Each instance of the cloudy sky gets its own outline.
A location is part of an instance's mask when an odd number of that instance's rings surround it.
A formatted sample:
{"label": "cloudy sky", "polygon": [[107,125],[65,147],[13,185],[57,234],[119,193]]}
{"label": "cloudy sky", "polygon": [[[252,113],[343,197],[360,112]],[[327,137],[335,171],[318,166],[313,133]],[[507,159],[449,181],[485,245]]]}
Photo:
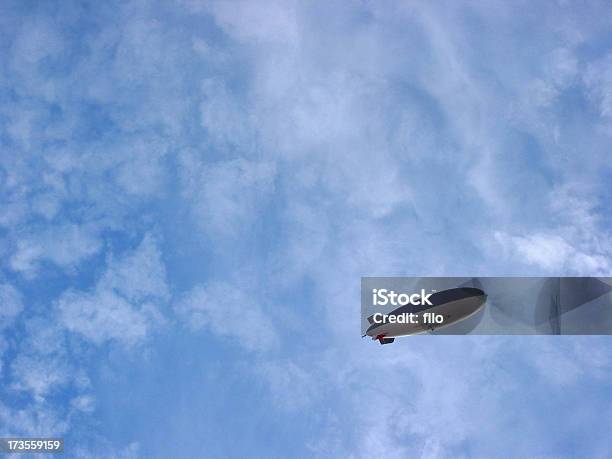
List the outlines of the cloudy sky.
{"label": "cloudy sky", "polygon": [[107,2],[8,0],[0,2],[0,433],[4,436],[54,436],[66,438],[66,457],[447,457],[610,457],[612,453],[612,340],[605,337],[413,337],[383,347],[360,336],[359,279],[370,275],[612,275],[612,9],[607,1],[426,2],[396,1],[129,1]]}

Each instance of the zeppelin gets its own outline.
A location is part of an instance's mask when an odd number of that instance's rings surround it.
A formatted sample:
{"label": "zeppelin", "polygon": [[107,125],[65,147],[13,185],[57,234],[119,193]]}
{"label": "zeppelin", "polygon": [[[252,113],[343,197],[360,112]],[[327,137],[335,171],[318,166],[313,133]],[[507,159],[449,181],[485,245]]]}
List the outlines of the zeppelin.
{"label": "zeppelin", "polygon": [[[487,296],[483,290],[471,287],[461,287],[441,291],[431,294],[424,305],[417,305],[409,304],[400,307],[386,314],[378,312],[366,318],[370,325],[364,336],[369,336],[383,344],[392,343],[396,337],[421,333],[444,327],[466,319],[480,311],[486,302]],[[443,318],[435,321],[430,320],[431,317]]]}

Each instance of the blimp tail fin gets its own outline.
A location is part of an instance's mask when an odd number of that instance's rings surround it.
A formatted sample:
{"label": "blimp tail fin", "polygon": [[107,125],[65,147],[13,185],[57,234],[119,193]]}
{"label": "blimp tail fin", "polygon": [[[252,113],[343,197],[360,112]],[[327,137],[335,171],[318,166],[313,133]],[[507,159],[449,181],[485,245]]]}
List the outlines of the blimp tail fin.
{"label": "blimp tail fin", "polygon": [[374,315],[372,315],[368,317],[367,320],[370,324],[373,324],[374,323],[373,316]]}

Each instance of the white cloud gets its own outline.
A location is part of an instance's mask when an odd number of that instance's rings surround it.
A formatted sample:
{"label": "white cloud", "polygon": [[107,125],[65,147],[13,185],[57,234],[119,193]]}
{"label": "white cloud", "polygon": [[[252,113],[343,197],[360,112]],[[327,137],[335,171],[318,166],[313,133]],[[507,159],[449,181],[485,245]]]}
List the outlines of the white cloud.
{"label": "white cloud", "polygon": [[275,327],[256,298],[251,296],[237,285],[221,282],[212,282],[205,285],[197,285],[174,305],[174,309],[177,314],[191,330],[207,330],[216,335],[236,342],[249,351],[266,351],[275,348],[278,344],[278,336]]}
{"label": "white cloud", "polygon": [[608,118],[612,117],[612,55],[608,55],[601,59],[590,64],[584,76],[584,82],[589,90],[592,101],[598,106],[599,112],[602,117]]}
{"label": "white cloud", "polygon": [[151,326],[149,319],[140,308],[133,307],[131,303],[111,291],[102,290],[91,294],[76,292],[70,292],[63,294],[58,303],[62,317],[62,321],[68,330],[79,333],[99,345],[111,340],[115,340],[129,346],[141,342],[146,336],[147,332]]}
{"label": "white cloud", "polygon": [[[233,37],[247,44],[254,41],[274,46],[280,43],[291,43],[299,37],[299,29],[298,4],[293,1],[281,1],[275,0],[267,2],[265,6],[254,4],[248,1],[240,1],[228,2],[216,1],[211,3],[209,7],[218,23]],[[240,14],[235,13],[240,10]]]}
{"label": "white cloud", "polygon": [[276,174],[276,165],[272,162],[259,162],[242,159],[229,160],[205,165],[194,153],[186,153],[181,157],[182,193],[190,205],[195,223],[215,237],[235,236],[237,232],[249,225],[274,191],[274,181]]}
{"label": "white cloud", "polygon": [[585,275],[609,275],[612,270],[611,234],[602,223],[602,216],[597,211],[598,201],[590,197],[592,193],[585,185],[569,183],[563,186],[551,189],[546,204],[554,227],[516,230],[514,234],[503,231],[494,231],[493,236],[498,244],[490,252],[500,254],[505,261],[538,267],[546,272],[555,274],[566,273]]}
{"label": "white cloud", "polygon": [[166,272],[157,240],[152,234],[148,233],[144,237],[139,246],[116,260],[110,258],[107,269],[99,281],[97,286],[100,291],[114,290],[124,297],[129,301],[136,302],[148,299],[167,301],[169,297],[169,288],[166,281]]}
{"label": "white cloud", "polygon": [[41,261],[48,261],[68,271],[73,271],[80,262],[98,253],[102,246],[102,242],[99,233],[99,229],[94,225],[60,224],[31,235],[20,238],[16,241],[16,248],[9,262],[11,268],[29,278],[36,277]]}
{"label": "white cloud", "polygon": [[82,395],[72,399],[70,403],[71,407],[79,411],[86,413],[92,413],[95,408],[95,402],[94,398],[88,395]]}
{"label": "white cloud", "polygon": [[551,386],[561,390],[565,387],[578,383],[581,378],[593,378],[596,374],[609,367],[609,359],[601,353],[601,349],[595,348],[595,353],[599,358],[593,358],[582,354],[590,347],[590,343],[582,343],[583,337],[575,337],[573,342],[568,342],[566,338],[555,342],[545,341],[539,348],[537,353],[533,353],[530,357],[530,362],[538,372],[539,377],[547,381]]}
{"label": "white cloud", "polygon": [[3,367],[3,357],[5,352],[9,345],[4,335],[4,330],[10,330],[16,319],[20,314],[24,308],[22,300],[22,296],[20,292],[10,284],[0,282],[0,376],[2,375]]}
{"label": "white cloud", "polygon": [[604,275],[610,273],[611,268],[608,255],[584,252],[568,243],[564,238],[554,233],[537,233],[520,236],[512,236],[502,232],[495,232],[494,237],[499,243],[506,258],[515,260],[516,262],[534,265],[550,273],[568,272],[586,275]]}
{"label": "white cloud", "polygon": [[163,142],[157,139],[153,139],[146,142],[136,142],[128,145],[119,151],[117,157],[119,160],[116,169],[116,180],[118,185],[127,193],[135,197],[144,198],[149,198],[160,194],[167,179],[167,175],[164,162],[166,154],[165,146]]}
{"label": "white cloud", "polygon": [[8,283],[0,283],[0,330],[7,328],[11,325],[14,320],[21,312],[23,308],[22,296],[18,290]]}
{"label": "white cloud", "polygon": [[51,24],[41,20],[35,20],[33,21],[25,21],[22,26],[19,34],[13,43],[12,48],[12,53],[15,60],[15,65],[19,62],[35,63],[48,56],[52,55],[56,55],[62,50],[62,41],[57,31]]}
{"label": "white cloud", "polygon": [[131,346],[143,342],[147,335],[160,321],[162,316],[158,310],[169,300],[169,292],[165,276],[165,270],[157,243],[152,235],[146,235],[139,246],[116,260],[110,260],[106,270],[93,289],[87,292],[72,290],[63,293],[57,303],[62,323],[69,330],[80,334],[98,345],[110,341],[115,341],[127,346]]}
{"label": "white cloud", "polygon": [[518,236],[510,236],[501,232],[496,232],[495,237],[508,251],[512,252],[516,250],[519,258],[524,258],[525,262],[529,264],[536,264],[547,270],[561,269],[575,251],[564,239],[556,235],[535,234],[524,237]]}
{"label": "white cloud", "polygon": [[[22,359],[21,365],[29,366],[34,371],[39,367],[38,362],[35,362],[30,358],[35,357],[43,366],[46,359],[51,360],[56,356],[60,357],[65,355],[65,344],[64,337],[60,329],[54,324],[50,324],[42,318],[29,319],[26,323],[26,334],[20,344],[21,352],[18,356],[17,360]],[[27,373],[27,371],[22,372],[17,372],[17,377],[19,378]],[[61,361],[56,359],[55,364]],[[63,373],[59,370],[54,373]],[[36,379],[36,376],[29,379]]]}
{"label": "white cloud", "polygon": [[317,382],[313,380],[313,376],[310,369],[306,369],[292,361],[263,361],[256,365],[256,373],[268,384],[271,398],[278,407],[283,410],[293,411],[303,409],[311,405],[317,396],[318,388]]}
{"label": "white cloud", "polygon": [[41,401],[54,390],[66,386],[72,379],[71,372],[74,370],[67,364],[65,355],[36,354],[22,353],[15,358],[11,365],[11,369],[14,379],[13,389],[30,392],[35,399]]}
{"label": "white cloud", "polygon": [[253,120],[249,118],[247,107],[242,106],[245,102],[236,97],[232,92],[228,90],[222,80],[212,79],[206,79],[201,84],[203,100],[200,105],[201,126],[206,129],[212,144],[223,149],[239,148],[240,153],[244,155],[251,152],[254,146],[255,133],[253,127]]}
{"label": "white cloud", "polygon": [[[81,346],[74,343],[53,314],[37,315],[24,321],[24,334],[14,329],[11,341],[15,343],[16,354],[8,366],[10,371],[3,375],[9,400],[15,395],[21,400],[18,408],[0,403],[0,430],[8,435],[21,436],[63,436],[70,428],[70,422],[84,413],[91,415],[95,407],[96,401],[91,391],[92,386],[85,370],[87,363],[82,358],[92,354]],[[0,308],[6,318],[15,316],[22,308],[21,301],[15,289],[3,285],[0,292],[5,308]],[[57,399],[62,399],[71,396],[70,404],[57,403]]]}
{"label": "white cloud", "polygon": [[63,414],[47,404],[42,403],[31,407],[19,409],[12,408],[0,402],[0,427],[5,435],[10,436],[53,437],[61,436],[68,431],[69,425]]}

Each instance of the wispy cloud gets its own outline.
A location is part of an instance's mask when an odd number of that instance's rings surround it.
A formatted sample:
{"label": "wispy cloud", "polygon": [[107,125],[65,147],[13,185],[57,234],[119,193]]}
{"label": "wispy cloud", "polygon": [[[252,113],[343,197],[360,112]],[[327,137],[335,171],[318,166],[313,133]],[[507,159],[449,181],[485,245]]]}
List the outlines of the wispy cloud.
{"label": "wispy cloud", "polygon": [[[174,2],[63,4],[58,9],[9,1],[0,14],[0,55],[7,64],[0,77],[0,255],[0,342],[4,364],[0,427],[8,432],[75,435],[76,457],[145,457],[154,455],[142,432],[198,438],[181,445],[187,457],[202,448],[242,456],[245,446],[221,433],[252,425],[248,454],[264,455],[274,428],[282,451],[330,456],[493,457],[502,448],[523,456],[608,456],[612,446],[602,427],[610,424],[610,414],[603,409],[610,372],[608,339],[553,341],[541,340],[418,338],[387,350],[358,338],[358,281],[363,274],[610,274],[610,47],[608,31],[612,13],[604,2],[574,3],[403,3],[205,2],[183,0]],[[138,366],[126,363],[132,355],[144,356],[138,371],[148,376],[137,393],[121,407],[105,395]],[[172,362],[181,379],[174,394],[159,394],[153,380]],[[216,362],[240,361],[238,378],[215,378]],[[149,417],[153,399],[166,417]],[[195,405],[199,421],[181,422]],[[265,397],[243,381],[265,384]],[[587,432],[571,420],[575,418],[595,427]],[[187,398],[203,386],[207,396]],[[78,430],[84,417],[95,421]],[[138,421],[117,427],[126,417]]]}
{"label": "wispy cloud", "polygon": [[185,325],[195,331],[204,329],[220,337],[230,341],[234,340],[248,351],[267,351],[278,345],[278,336],[275,327],[254,298],[241,290],[238,285],[222,282],[212,282],[206,285],[197,285],[175,304],[174,308],[179,317],[184,321]]}
{"label": "wispy cloud", "polygon": [[152,235],[146,235],[140,245],[131,252],[124,255],[117,260],[110,260],[106,270],[93,289],[85,292],[72,290],[63,293],[57,304],[62,324],[69,330],[80,334],[98,344],[113,340],[128,346],[140,343],[146,338],[149,331],[161,322],[163,315],[159,310],[168,299],[169,293],[165,276],[165,272],[155,240]]}

